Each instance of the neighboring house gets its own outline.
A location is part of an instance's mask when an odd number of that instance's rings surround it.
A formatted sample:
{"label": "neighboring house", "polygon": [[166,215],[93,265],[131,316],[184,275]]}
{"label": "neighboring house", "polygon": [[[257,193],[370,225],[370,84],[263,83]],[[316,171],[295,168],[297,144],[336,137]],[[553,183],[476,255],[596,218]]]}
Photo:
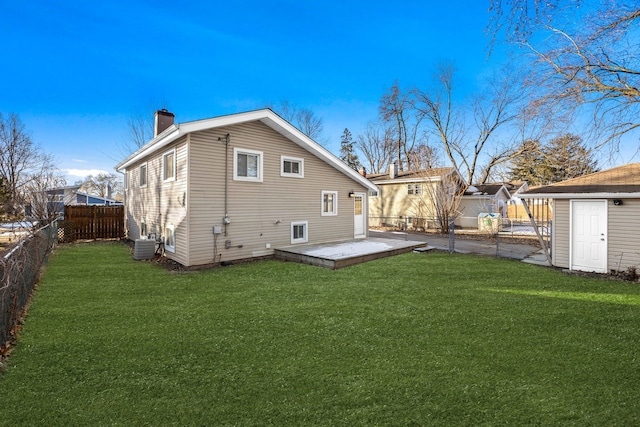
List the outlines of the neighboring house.
{"label": "neighboring house", "polygon": [[[389,225],[412,228],[430,228],[436,226],[432,223],[436,215],[435,205],[439,196],[453,197],[458,188],[465,185],[464,179],[455,168],[437,168],[415,171],[407,171],[399,172],[397,164],[390,164],[388,173],[380,174],[371,174],[367,176],[369,180],[378,186],[377,194],[372,194],[369,200],[369,220],[372,225]],[[442,184],[448,187],[442,192]]]}
{"label": "neighboring house", "polygon": [[50,217],[55,217],[64,214],[64,205],[100,205],[109,206],[122,205],[122,203],[110,198],[91,195],[81,191],[81,185],[68,186],[46,190],[46,212],[34,212],[37,211],[42,211],[45,203],[43,201],[36,204],[42,206],[35,210],[33,206],[27,206],[26,211],[26,216],[31,217],[35,216],[37,217],[42,215]]}
{"label": "neighboring house", "polygon": [[125,219],[129,238],[133,240],[154,235],[164,243],[165,256],[185,266],[197,266],[273,255],[274,248],[307,243],[324,243],[368,236],[367,211],[367,193],[377,190],[375,186],[328,151],[269,109],[254,111],[177,124],[173,123],[173,115],[165,110],[156,112],[156,137],[116,166],[117,171],[125,174]]}
{"label": "neighboring house", "polygon": [[490,183],[492,184],[473,185],[469,186],[461,198],[459,206],[460,216],[455,220],[455,226],[465,228],[478,228],[478,217],[482,214],[497,214],[501,217],[507,217],[507,205],[512,196],[506,186],[502,183]]}
{"label": "neighboring house", "polygon": [[548,198],[552,207],[551,252],[551,261],[554,266],[568,269],[602,273],[625,270],[632,267],[640,267],[640,177],[640,163],[634,163],[530,190],[521,195],[523,200]]}

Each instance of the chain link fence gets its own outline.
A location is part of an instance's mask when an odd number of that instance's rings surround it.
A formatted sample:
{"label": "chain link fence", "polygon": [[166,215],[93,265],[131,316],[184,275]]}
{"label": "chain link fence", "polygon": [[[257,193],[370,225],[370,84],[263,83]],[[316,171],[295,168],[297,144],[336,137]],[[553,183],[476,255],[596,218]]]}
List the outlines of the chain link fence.
{"label": "chain link fence", "polygon": [[58,239],[57,220],[50,224],[37,230],[23,239],[5,255],[0,260],[0,360],[7,351],[13,340],[21,323],[27,305],[40,274],[42,267],[46,262]]}

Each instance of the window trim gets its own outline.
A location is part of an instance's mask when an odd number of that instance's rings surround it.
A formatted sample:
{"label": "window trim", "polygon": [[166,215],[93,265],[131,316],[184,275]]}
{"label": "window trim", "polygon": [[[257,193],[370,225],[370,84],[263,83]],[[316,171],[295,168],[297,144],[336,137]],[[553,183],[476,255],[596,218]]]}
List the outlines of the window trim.
{"label": "window trim", "polygon": [[[304,178],[304,159],[290,156],[281,155],[280,166],[280,176],[283,177],[300,178]],[[284,169],[284,165],[285,161],[294,162],[299,163],[299,172],[295,173],[285,172]]]}
{"label": "window trim", "polygon": [[[258,151],[254,150],[239,148],[234,148],[233,163],[233,179],[238,181],[261,182],[263,181],[263,161],[264,155],[262,151]],[[238,155],[253,155],[257,156],[257,177],[243,176],[238,176]]]}
{"label": "window trim", "polygon": [[[146,161],[145,163],[141,164],[139,168],[139,184],[140,188],[144,188],[147,187],[148,183],[148,165]],[[143,177],[144,175],[144,184],[143,181]],[[143,170],[144,170],[144,174],[143,175]]]}
{"label": "window trim", "polygon": [[[338,216],[338,192],[336,191],[323,190],[321,193],[321,216]],[[325,211],[325,195],[329,194],[333,194],[333,211]]]}
{"label": "window trim", "polygon": [[[164,242],[164,249],[169,252],[175,253],[176,236],[175,235],[175,225],[172,223],[165,225]],[[171,236],[173,241],[173,245],[168,244],[169,240],[169,236]]]}
{"label": "window trim", "polygon": [[[308,242],[308,221],[292,221],[291,224],[290,230],[291,244],[295,244],[306,243]],[[296,227],[297,226],[303,226],[304,228],[304,237],[302,238],[294,238],[294,227]]]}
{"label": "window trim", "polygon": [[[176,152],[175,148],[162,154],[162,170],[163,182],[168,182],[176,180],[177,170],[177,161]],[[173,171],[173,176],[167,178],[167,158],[169,155],[173,155],[172,167]]]}

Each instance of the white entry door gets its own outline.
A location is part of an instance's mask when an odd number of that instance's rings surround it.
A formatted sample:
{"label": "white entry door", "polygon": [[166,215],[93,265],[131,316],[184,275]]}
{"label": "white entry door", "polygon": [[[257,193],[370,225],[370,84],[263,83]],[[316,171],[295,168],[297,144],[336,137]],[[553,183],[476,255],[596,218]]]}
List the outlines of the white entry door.
{"label": "white entry door", "polygon": [[365,200],[365,195],[362,193],[356,193],[354,196],[354,237],[359,238],[366,237],[366,229],[365,231],[366,221],[365,213],[366,211]]}
{"label": "white entry door", "polygon": [[579,201],[575,200],[571,202],[571,269],[585,271],[603,273],[607,273],[607,202],[604,200],[591,200]]}

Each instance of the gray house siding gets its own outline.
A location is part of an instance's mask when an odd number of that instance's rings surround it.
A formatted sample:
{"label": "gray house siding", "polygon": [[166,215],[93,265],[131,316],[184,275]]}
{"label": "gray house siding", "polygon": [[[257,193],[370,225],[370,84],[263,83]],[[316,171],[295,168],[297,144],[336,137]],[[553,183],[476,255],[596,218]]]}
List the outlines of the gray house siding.
{"label": "gray house siding", "polygon": [[552,220],[552,261],[555,266],[565,268],[569,268],[570,233],[570,204],[569,200],[555,199],[552,207],[553,211]]}

